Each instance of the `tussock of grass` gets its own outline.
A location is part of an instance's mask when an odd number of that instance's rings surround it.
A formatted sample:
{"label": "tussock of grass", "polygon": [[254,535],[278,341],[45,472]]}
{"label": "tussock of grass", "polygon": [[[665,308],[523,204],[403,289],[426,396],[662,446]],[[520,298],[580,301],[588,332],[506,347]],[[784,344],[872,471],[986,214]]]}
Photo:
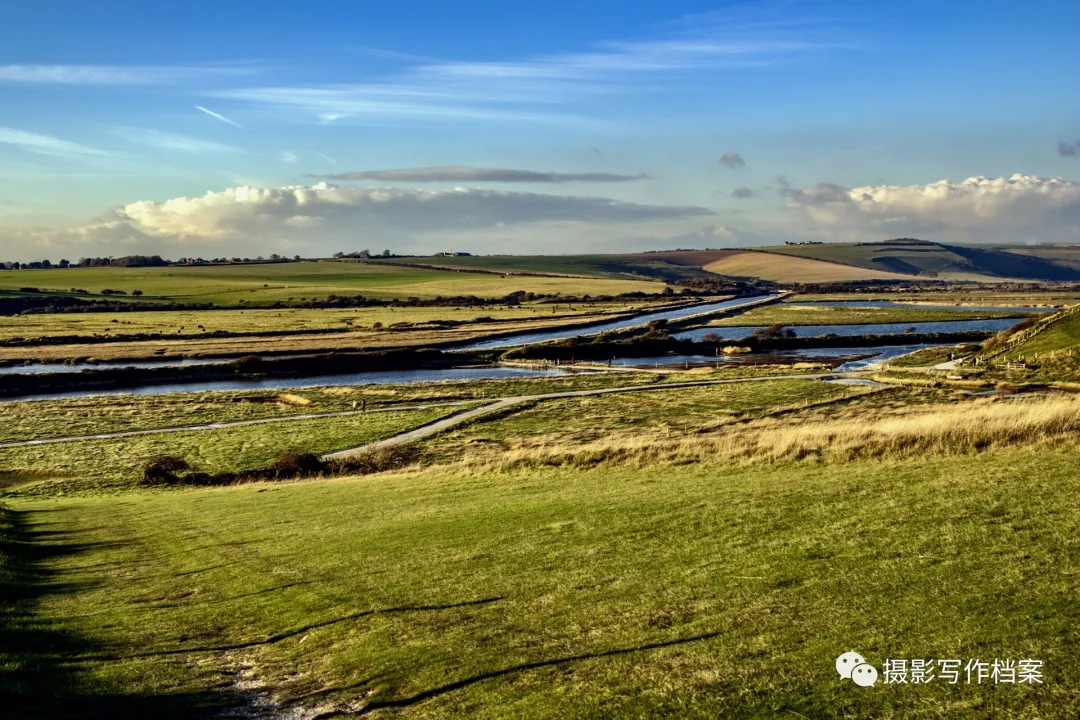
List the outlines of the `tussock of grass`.
{"label": "tussock of grass", "polygon": [[296,394],[288,393],[284,393],[276,396],[274,401],[284,405],[302,407],[311,405],[312,401],[305,397]]}
{"label": "tussock of grass", "polygon": [[829,462],[842,462],[865,458],[904,458],[925,454],[958,455],[1018,444],[1049,444],[1075,438],[1080,429],[1080,397],[1056,397],[1012,401],[988,399],[961,404],[937,405],[915,408],[903,416],[869,418],[853,417],[794,424],[780,417],[771,417],[746,423],[718,422],[714,433],[676,438],[664,437],[656,433],[622,433],[576,446],[568,443],[535,445],[504,450],[496,456],[485,455],[465,458],[460,464],[471,472],[500,470],[543,465],[588,466],[603,463],[639,468],[720,460],[738,464],[771,463],[788,460],[817,459]]}

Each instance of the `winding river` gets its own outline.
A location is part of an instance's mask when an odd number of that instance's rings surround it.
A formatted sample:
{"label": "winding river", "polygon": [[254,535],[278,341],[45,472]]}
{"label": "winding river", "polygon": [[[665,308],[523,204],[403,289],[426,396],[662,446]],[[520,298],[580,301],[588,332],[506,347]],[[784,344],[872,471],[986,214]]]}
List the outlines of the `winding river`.
{"label": "winding river", "polygon": [[477,342],[453,348],[461,351],[491,349],[540,343],[580,336],[589,336],[615,330],[620,330],[645,325],[655,320],[675,320],[742,306],[778,297],[774,294],[739,298],[713,303],[697,305],[671,310],[645,314],[584,328],[573,328],[560,330],[525,333]]}
{"label": "winding river", "polygon": [[133,388],[76,390],[60,392],[35,394],[31,396],[3,398],[0,403],[24,400],[50,400],[98,395],[154,395],[184,392],[225,391],[270,389],[290,389],[320,386],[352,386],[382,384],[398,384],[458,380],[496,379],[519,377],[536,377],[561,375],[571,371],[559,368],[531,369],[516,367],[491,366],[485,367],[405,370],[401,371],[376,371],[297,378],[276,378],[236,379],[167,384],[149,385]]}
{"label": "winding river", "polygon": [[[51,399],[98,394],[158,394],[195,391],[296,388],[314,386],[384,384],[557,375],[566,371],[558,368],[538,369],[499,367],[470,367],[466,368],[424,369],[327,375],[299,378],[228,379],[154,385],[114,390],[79,390],[33,395],[34,399]],[[909,327],[918,333],[951,333],[968,331],[997,332],[1020,322],[1018,318],[909,323],[870,323],[846,325],[816,325],[788,326],[800,337],[814,337],[829,334],[845,337],[869,334],[898,336],[896,345],[872,347],[833,348],[806,348],[776,352],[774,356],[786,358],[811,357],[819,358],[867,355],[871,357],[840,366],[839,370],[850,370],[929,346],[903,343],[902,339]],[[453,350],[480,350],[532,344],[641,326],[658,319],[676,320],[756,303],[778,296],[761,295],[649,313],[589,327],[524,333],[462,345]],[[193,358],[180,360],[103,363],[76,366],[58,363],[18,365],[0,368],[0,374],[70,373],[96,369],[173,367],[224,364],[231,360]],[[642,367],[720,362],[733,363],[745,362],[744,356],[666,356],[654,358],[626,358],[613,360],[613,365]],[[706,333],[713,333],[723,340],[735,341],[753,334],[760,326],[706,327],[675,333],[675,338],[700,340]],[[868,300],[802,303],[806,305],[840,305],[886,307],[912,307],[887,301]],[[974,309],[1049,310],[1045,308],[970,308]]]}

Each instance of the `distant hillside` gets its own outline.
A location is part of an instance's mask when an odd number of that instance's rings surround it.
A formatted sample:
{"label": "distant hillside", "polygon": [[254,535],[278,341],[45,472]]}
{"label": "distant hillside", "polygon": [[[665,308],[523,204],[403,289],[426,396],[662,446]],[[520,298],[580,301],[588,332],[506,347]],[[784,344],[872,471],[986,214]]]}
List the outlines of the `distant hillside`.
{"label": "distant hillside", "polygon": [[754,250],[679,250],[615,255],[418,257],[393,259],[391,263],[461,270],[527,274],[532,273],[627,279],[649,279],[667,282],[697,279],[716,279],[718,275],[733,279],[758,279],[774,282],[834,282],[883,279],[909,279],[913,276],[792,257],[782,257]]}
{"label": "distant hillside", "polygon": [[688,252],[650,253],[615,255],[517,256],[490,256],[444,257],[438,256],[397,258],[392,263],[452,269],[497,272],[509,274],[539,274],[628,279],[649,279],[668,282],[684,279],[713,277],[712,273],[702,270],[701,266],[709,261],[708,257],[697,258],[698,250]]}
{"label": "distant hillside", "polygon": [[1012,254],[1034,257],[1052,262],[1056,265],[1080,271],[1080,244],[1065,245],[1015,246],[1002,246],[998,248]]}
{"label": "distant hillside", "polygon": [[909,280],[918,279],[914,273],[895,272],[842,263],[835,260],[820,260],[789,254],[765,252],[753,250],[721,251],[716,258],[703,267],[710,272],[734,278],[753,278],[780,283],[825,283],[879,280]]}
{"label": "distant hillside", "polygon": [[1014,279],[1048,281],[1080,281],[1080,254],[1070,254],[1068,248],[1046,248],[1010,246],[1001,247],[989,246],[953,245],[921,241],[893,241],[877,243],[844,243],[769,247],[763,249],[772,253],[838,263],[872,270],[948,280],[979,280]]}
{"label": "distant hillside", "polygon": [[914,240],[880,242],[779,246],[749,249],[683,250],[611,255],[413,257],[369,262],[515,274],[535,274],[630,279],[648,279],[667,282],[721,276],[734,279],[755,279],[780,283],[821,283],[881,280],[968,280],[998,282],[1010,279],[1041,281],[1080,281],[1080,247],[1062,246],[961,246]]}

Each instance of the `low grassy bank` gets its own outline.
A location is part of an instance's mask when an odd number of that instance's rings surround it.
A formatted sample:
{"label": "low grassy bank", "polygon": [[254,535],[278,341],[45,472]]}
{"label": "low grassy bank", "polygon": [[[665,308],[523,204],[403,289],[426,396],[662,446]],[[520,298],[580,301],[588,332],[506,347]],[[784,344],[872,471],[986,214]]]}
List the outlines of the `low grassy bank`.
{"label": "low grassy bank", "polygon": [[462,364],[490,362],[495,357],[494,353],[458,353],[451,355],[437,350],[405,348],[366,352],[332,353],[286,357],[245,356],[229,362],[200,364],[129,367],[119,366],[95,369],[23,374],[0,374],[0,397],[22,397],[71,391],[87,391],[134,388],[138,387],[273,377],[317,377],[326,375],[433,368],[447,368]]}
{"label": "low grassy bank", "polygon": [[944,309],[911,307],[882,307],[816,306],[794,302],[775,304],[753,309],[741,314],[710,321],[707,325],[718,327],[753,325],[767,326],[776,324],[787,325],[832,325],[878,323],[907,323],[970,320],[996,318],[1025,317],[1029,314],[1021,311],[990,311],[973,308]]}
{"label": "low grassy bank", "polygon": [[852,397],[866,392],[867,388],[806,380],[776,380],[762,382],[685,388],[568,398],[546,401],[497,419],[485,418],[427,440],[420,446],[430,462],[443,462],[500,458],[515,463],[531,450],[553,455],[631,435],[654,442],[679,438],[696,437],[739,420],[777,412],[783,409],[799,409]]}

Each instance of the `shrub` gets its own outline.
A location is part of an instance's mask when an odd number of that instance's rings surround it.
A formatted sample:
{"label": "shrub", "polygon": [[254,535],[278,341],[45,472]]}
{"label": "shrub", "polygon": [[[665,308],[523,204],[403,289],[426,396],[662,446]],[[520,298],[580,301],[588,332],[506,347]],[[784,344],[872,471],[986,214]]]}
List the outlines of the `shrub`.
{"label": "shrub", "polygon": [[333,461],[330,467],[332,474],[368,474],[403,468],[414,463],[419,458],[419,453],[414,447],[407,445],[393,445],[376,447],[345,460]]}
{"label": "shrub", "polygon": [[144,467],[142,477],[138,484],[143,486],[172,485],[178,484],[181,480],[175,473],[189,469],[189,464],[181,458],[167,455],[159,455],[149,459]]}
{"label": "shrub", "polygon": [[322,474],[326,471],[326,466],[316,454],[293,451],[288,451],[280,456],[271,467],[272,475],[279,479]]}

